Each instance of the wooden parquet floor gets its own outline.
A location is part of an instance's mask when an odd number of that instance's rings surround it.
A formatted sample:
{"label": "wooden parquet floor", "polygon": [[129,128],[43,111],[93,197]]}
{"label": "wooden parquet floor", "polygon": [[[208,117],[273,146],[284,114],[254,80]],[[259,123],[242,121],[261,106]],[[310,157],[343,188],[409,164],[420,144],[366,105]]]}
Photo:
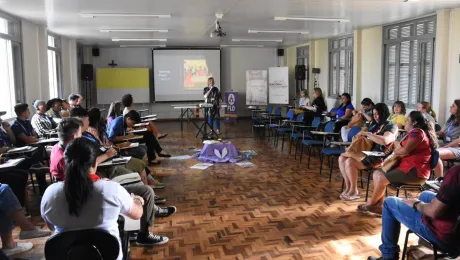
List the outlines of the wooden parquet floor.
{"label": "wooden parquet floor", "polygon": [[[198,161],[194,160],[174,161],[165,159],[159,167],[152,168],[156,176],[166,184],[164,191],[157,190],[158,195],[166,197],[169,205],[175,205],[179,211],[169,218],[157,219],[154,228],[155,233],[168,236],[171,240],[167,244],[155,247],[131,247],[132,259],[184,259],[203,260],[226,259],[238,260],[243,259],[287,259],[366,259],[370,255],[379,256],[381,221],[380,217],[356,212],[356,208],[364,199],[354,202],[344,202],[339,199],[341,184],[338,169],[334,170],[333,180],[330,184],[325,174],[319,177],[319,158],[313,158],[310,171],[306,169],[306,159],[301,165],[290,156],[285,144],[283,153],[265,138],[255,138],[251,132],[250,121],[240,120],[237,125],[223,125],[224,137],[235,144],[238,149],[253,149],[258,153],[251,161],[257,165],[253,168],[242,168],[233,164],[217,164],[205,170],[189,169]],[[181,135],[179,122],[164,122],[158,124],[161,130],[170,134],[162,143],[163,148],[174,155],[192,154],[184,150],[189,148],[202,147],[201,141],[195,138],[196,130],[192,124],[186,125]],[[34,239],[35,249],[19,257],[30,259],[42,259],[45,239]],[[44,228],[44,224],[39,215],[39,198],[32,196],[31,211],[34,223]],[[19,230],[15,230],[16,238]],[[365,196],[365,190],[360,191]]]}

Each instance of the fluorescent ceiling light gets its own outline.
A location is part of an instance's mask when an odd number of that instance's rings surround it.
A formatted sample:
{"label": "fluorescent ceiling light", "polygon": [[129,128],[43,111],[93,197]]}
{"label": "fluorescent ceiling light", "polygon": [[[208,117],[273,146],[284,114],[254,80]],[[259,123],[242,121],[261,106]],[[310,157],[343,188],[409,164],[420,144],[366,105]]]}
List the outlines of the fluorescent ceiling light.
{"label": "fluorescent ceiling light", "polygon": [[295,34],[309,34],[309,32],[308,31],[290,30],[258,30],[250,29],[249,28],[248,33],[278,33]]}
{"label": "fluorescent ceiling light", "polygon": [[233,42],[246,42],[244,41],[249,42],[281,42],[284,40],[280,39],[232,39]]}
{"label": "fluorescent ceiling light", "polygon": [[167,46],[165,45],[120,45],[121,48],[139,47],[159,47],[163,48]]}
{"label": "fluorescent ceiling light", "polygon": [[336,18],[327,18],[309,17],[303,17],[295,16],[292,16],[288,17],[274,17],[274,20],[279,21],[293,20],[308,21],[316,21],[333,22],[349,22],[349,20],[348,19]]}
{"label": "fluorescent ceiling light", "polygon": [[163,39],[147,38],[112,38],[112,41],[116,42],[121,41],[153,41],[166,42],[167,40],[168,39]]}
{"label": "fluorescent ceiling light", "polygon": [[261,45],[242,45],[231,44],[227,45],[221,45],[219,46],[223,48],[226,47],[256,47],[261,48],[265,46]]}
{"label": "fluorescent ceiling light", "polygon": [[100,29],[100,32],[154,32],[167,33],[168,31],[168,29]]}
{"label": "fluorescent ceiling light", "polygon": [[84,18],[106,17],[143,17],[162,18],[171,18],[171,15],[169,14],[158,15],[158,14],[137,13],[80,13],[80,16]]}

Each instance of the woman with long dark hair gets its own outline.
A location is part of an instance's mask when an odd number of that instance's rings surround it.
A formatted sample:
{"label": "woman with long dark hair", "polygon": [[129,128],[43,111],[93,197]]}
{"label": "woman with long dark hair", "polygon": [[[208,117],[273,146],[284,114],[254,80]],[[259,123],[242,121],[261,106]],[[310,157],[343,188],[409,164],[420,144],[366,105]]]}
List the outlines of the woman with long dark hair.
{"label": "woman with long dark hair", "polygon": [[[92,142],[84,138],[77,138],[68,144],[64,153],[65,159],[66,170],[64,183],[61,182],[55,183],[48,187],[42,199],[41,206],[41,213],[43,218],[51,229],[59,233],[72,230],[89,229],[102,229],[107,231],[120,240],[117,221],[120,213],[134,219],[140,219],[143,213],[143,206],[144,201],[141,197],[128,193],[125,189],[115,182],[100,179],[96,174],[97,166],[96,160],[98,153],[97,149]],[[120,253],[118,259],[122,259],[123,255],[120,247]]]}
{"label": "woman with long dark hair", "polygon": [[401,156],[402,158],[397,168],[392,169],[386,172],[382,168],[373,172],[374,190],[371,199],[365,204],[360,205],[358,208],[359,211],[369,211],[374,213],[381,214],[385,194],[386,186],[391,183],[412,184],[423,184],[429,179],[431,172],[431,157],[433,150],[437,149],[438,145],[438,141],[433,127],[423,115],[420,111],[412,111],[407,118],[405,128],[407,132],[404,136],[401,142],[395,142],[395,148],[393,152],[393,156]]}
{"label": "woman with long dark hair", "polygon": [[347,125],[350,120],[352,116],[352,114],[355,109],[351,102],[351,98],[350,94],[344,92],[341,96],[341,102],[340,106],[336,109],[335,115],[337,119],[335,123],[335,127],[334,132],[338,133],[339,132],[343,126]]}
{"label": "woman with long dark hair", "polygon": [[451,115],[442,129],[442,130],[437,132],[438,136],[443,139],[444,145],[443,147],[439,149],[440,159],[437,166],[435,170],[436,175],[439,177],[443,176],[443,165],[442,160],[460,160],[460,99],[456,99],[450,108]]}
{"label": "woman with long dark hair", "polygon": [[[367,138],[374,142],[374,146],[371,151],[379,152],[383,152],[387,151],[387,147],[395,141],[398,131],[397,126],[387,119],[390,113],[387,105],[383,103],[379,103],[374,106],[373,113],[373,121],[367,131],[362,131],[356,135],[362,138]],[[359,170],[369,169],[378,167],[383,163],[384,157],[366,156],[361,162],[353,158],[349,158],[342,155],[339,158],[339,165],[341,173],[344,179],[344,191],[340,196],[341,200],[352,201],[360,199],[357,183]]]}

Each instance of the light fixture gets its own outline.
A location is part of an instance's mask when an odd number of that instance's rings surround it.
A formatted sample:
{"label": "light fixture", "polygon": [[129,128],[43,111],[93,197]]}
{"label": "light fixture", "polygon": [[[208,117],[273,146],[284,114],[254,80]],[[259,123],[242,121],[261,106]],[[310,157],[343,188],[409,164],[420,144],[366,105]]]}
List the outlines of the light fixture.
{"label": "light fixture", "polygon": [[142,17],[161,18],[171,18],[171,15],[169,14],[160,14],[162,15],[157,14],[137,13],[80,13],[79,15],[84,18],[106,17]]}
{"label": "light fixture", "polygon": [[166,39],[147,38],[112,38],[112,41],[116,42],[121,41],[154,41],[165,42],[168,40]]}
{"label": "light fixture", "polygon": [[308,31],[290,30],[258,30],[250,29],[249,28],[248,33],[278,33],[295,34],[309,34],[309,32]]}
{"label": "light fixture", "polygon": [[265,46],[261,45],[239,45],[233,44],[230,44],[226,45],[220,45],[221,48],[228,47],[254,47],[261,48]]}
{"label": "light fixture", "polygon": [[349,19],[337,18],[328,18],[310,17],[291,16],[289,17],[274,17],[274,20],[279,21],[293,20],[308,21],[314,21],[333,22],[347,22],[351,21]]}
{"label": "light fixture", "polygon": [[232,39],[233,42],[281,42],[284,40],[280,39]]}
{"label": "light fixture", "polygon": [[168,31],[168,29],[100,29],[100,32],[152,32],[167,33]]}
{"label": "light fixture", "polygon": [[158,47],[163,48],[167,46],[165,45],[120,45],[121,48],[139,47]]}

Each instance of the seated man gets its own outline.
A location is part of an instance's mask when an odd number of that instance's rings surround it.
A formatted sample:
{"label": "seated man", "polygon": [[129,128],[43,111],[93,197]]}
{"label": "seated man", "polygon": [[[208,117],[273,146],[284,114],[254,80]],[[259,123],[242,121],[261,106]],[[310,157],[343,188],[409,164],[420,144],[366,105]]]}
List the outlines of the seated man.
{"label": "seated man", "polygon": [[51,235],[51,232],[40,229],[34,226],[25,216],[22,207],[14,194],[8,185],[0,183],[0,235],[2,243],[2,250],[6,256],[18,254],[32,249],[33,244],[29,242],[15,242],[13,236],[12,232],[15,222],[21,229],[18,239],[27,239],[43,237]]}
{"label": "seated man", "polygon": [[68,102],[70,106],[71,109],[78,107],[81,107],[81,103],[83,99],[83,98],[80,94],[76,94],[72,93],[68,98]]}
{"label": "seated man", "polygon": [[[141,228],[136,242],[140,245],[155,245],[163,243],[166,237],[156,236],[152,234],[148,231],[149,226],[153,226],[155,217],[168,217],[176,212],[176,207],[172,206],[168,207],[159,207],[155,205],[155,195],[152,188],[141,183],[132,184],[126,185],[124,187],[128,192],[142,197],[145,202],[144,205],[144,212],[141,219]],[[58,129],[59,143],[54,146],[52,151],[50,168],[53,175],[61,181],[65,181],[65,167],[64,152],[68,144],[75,139],[81,137],[83,123],[78,118],[64,118],[59,125]],[[97,162],[106,160],[116,154],[116,152],[113,148],[104,154],[98,156],[96,160]],[[121,173],[112,175],[117,176],[127,173],[132,173],[123,167],[112,167],[114,172]]]}
{"label": "seated man", "polygon": [[460,214],[460,165],[450,169],[446,175],[437,195],[433,192],[427,191],[422,192],[419,200],[414,199],[404,200],[394,197],[385,198],[382,219],[382,244],[379,248],[383,256],[379,258],[369,257],[368,260],[397,260],[399,255],[400,249],[398,245],[398,241],[400,233],[401,224],[403,224],[413,231],[421,235],[436,245],[444,252],[451,252],[460,248],[460,238],[453,233],[457,219]]}
{"label": "seated man", "polygon": [[[132,128],[136,124],[141,122],[140,116],[138,112],[134,110],[132,110],[125,115],[118,117],[112,121],[110,125],[107,130],[107,134],[108,138],[111,142],[122,142],[127,139],[135,137],[135,135],[131,133],[127,134],[127,128]],[[147,149],[147,156],[150,164],[158,164],[161,162],[156,158],[155,151],[159,157],[172,157],[168,154],[162,153],[162,149],[156,138],[153,133],[147,131],[143,136],[142,141],[146,143]],[[133,149],[129,149],[127,153],[137,158],[139,158],[134,155],[140,153],[146,149],[142,146]]]}
{"label": "seated man", "polygon": [[47,106],[45,102],[40,100],[37,100],[34,102],[34,106],[36,110],[36,114],[32,117],[31,122],[32,125],[39,138],[47,137],[45,136],[49,134],[53,133],[57,126],[57,124],[51,117],[47,115]]}
{"label": "seated man", "polygon": [[[30,116],[30,111],[27,104],[17,104],[15,107],[17,118],[11,127],[7,122],[2,122],[4,133],[2,138],[2,134],[0,132],[0,138],[4,141],[0,143],[0,154],[6,152],[12,148],[14,143],[18,148],[38,141],[36,137],[35,133],[29,120],[27,120]],[[39,149],[23,155],[21,154],[4,155],[7,159],[20,157],[27,159],[16,168],[24,170],[30,170],[35,173],[39,187],[40,194],[43,194],[47,186],[46,179],[46,174],[50,170],[42,164],[44,157],[44,147],[39,145]]]}

